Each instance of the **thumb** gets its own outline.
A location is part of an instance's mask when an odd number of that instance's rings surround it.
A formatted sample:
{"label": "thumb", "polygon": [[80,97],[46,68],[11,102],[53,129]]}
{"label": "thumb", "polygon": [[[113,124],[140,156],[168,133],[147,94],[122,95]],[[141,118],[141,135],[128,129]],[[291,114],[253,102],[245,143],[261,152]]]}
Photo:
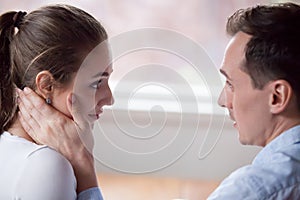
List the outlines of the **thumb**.
{"label": "thumb", "polygon": [[89,122],[82,113],[83,113],[81,109],[80,103],[78,100],[77,96],[73,93],[71,93],[68,97],[68,102],[67,106],[73,118],[73,120],[76,126],[76,128],[79,134],[80,139],[82,140],[85,145],[85,147],[90,151],[88,152],[92,152],[94,144],[94,142],[92,132],[92,124],[90,123]]}
{"label": "thumb", "polygon": [[68,95],[68,100],[67,107],[69,111],[73,118],[73,120],[80,129],[82,130],[87,128],[88,122],[84,117],[82,113],[81,107],[77,97],[74,93],[72,93]]}

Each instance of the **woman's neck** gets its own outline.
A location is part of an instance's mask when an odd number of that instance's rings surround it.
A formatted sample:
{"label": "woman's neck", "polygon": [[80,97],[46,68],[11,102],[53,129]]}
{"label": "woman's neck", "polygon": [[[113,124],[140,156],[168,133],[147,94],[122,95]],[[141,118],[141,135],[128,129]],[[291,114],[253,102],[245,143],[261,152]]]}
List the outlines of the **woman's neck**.
{"label": "woman's neck", "polygon": [[27,133],[23,128],[21,124],[21,123],[18,118],[13,122],[13,123],[9,129],[8,128],[8,132],[12,134],[13,135],[15,135],[23,138],[27,140],[35,143],[34,141]]}

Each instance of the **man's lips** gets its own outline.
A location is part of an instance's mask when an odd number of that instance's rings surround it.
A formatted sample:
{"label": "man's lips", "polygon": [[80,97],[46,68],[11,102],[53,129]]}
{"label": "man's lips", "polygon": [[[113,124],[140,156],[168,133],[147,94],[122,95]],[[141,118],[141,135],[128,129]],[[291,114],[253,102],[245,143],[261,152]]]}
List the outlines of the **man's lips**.
{"label": "man's lips", "polygon": [[236,127],[237,125],[236,121],[235,120],[235,119],[231,113],[230,114],[230,118],[233,122],[233,126]]}
{"label": "man's lips", "polygon": [[237,125],[237,124],[234,120],[233,125],[236,129]]}

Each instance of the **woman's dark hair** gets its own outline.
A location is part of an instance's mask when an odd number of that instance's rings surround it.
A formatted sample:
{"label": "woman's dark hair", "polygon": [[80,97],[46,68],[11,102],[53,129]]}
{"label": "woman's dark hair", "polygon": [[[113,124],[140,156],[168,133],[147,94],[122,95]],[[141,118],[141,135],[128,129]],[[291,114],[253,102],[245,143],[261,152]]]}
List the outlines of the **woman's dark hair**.
{"label": "woman's dark hair", "polygon": [[107,39],[106,31],[98,21],[90,15],[82,10],[68,5],[54,5],[41,8],[26,15],[24,12],[8,12],[0,16],[0,130],[1,134],[10,127],[14,119],[16,108],[16,102],[15,87],[22,88],[26,86],[35,89],[35,78],[38,73],[45,70],[49,71],[52,75],[56,82],[64,84],[68,83],[75,72],[77,72],[86,55],[95,47],[100,43]]}
{"label": "woman's dark hair", "polygon": [[227,33],[232,36],[241,31],[252,36],[245,48],[245,63],[242,68],[251,77],[254,88],[262,89],[265,85],[267,83],[272,80],[282,79],[288,81],[296,94],[299,110],[300,110],[300,37],[300,6],[292,3],[284,3],[282,4],[276,4],[269,6],[258,6],[251,8],[238,10],[228,19],[227,26]]}

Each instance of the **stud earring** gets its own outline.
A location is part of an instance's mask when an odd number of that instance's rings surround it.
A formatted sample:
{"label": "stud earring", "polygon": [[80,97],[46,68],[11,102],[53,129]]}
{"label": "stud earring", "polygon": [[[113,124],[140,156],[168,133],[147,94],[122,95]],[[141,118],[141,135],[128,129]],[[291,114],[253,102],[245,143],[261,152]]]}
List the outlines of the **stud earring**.
{"label": "stud earring", "polygon": [[52,102],[50,98],[48,98],[50,97],[46,98],[46,103],[50,105]]}

